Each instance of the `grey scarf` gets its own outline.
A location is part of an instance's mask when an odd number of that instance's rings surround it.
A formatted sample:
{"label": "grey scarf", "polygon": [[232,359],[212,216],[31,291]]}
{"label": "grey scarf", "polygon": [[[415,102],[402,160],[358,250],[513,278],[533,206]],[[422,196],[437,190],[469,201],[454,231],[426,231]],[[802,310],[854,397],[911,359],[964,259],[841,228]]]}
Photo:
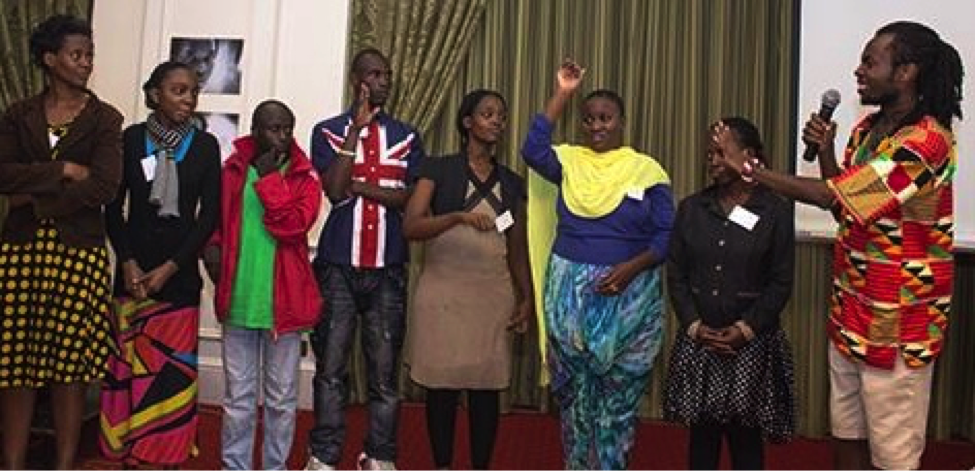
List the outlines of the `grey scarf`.
{"label": "grey scarf", "polygon": [[160,217],[179,217],[179,183],[175,150],[192,130],[192,126],[189,122],[175,129],[167,128],[159,119],[156,113],[151,113],[148,118],[146,124],[149,137],[157,147],[155,173],[149,198],[149,203],[159,207],[158,213]]}

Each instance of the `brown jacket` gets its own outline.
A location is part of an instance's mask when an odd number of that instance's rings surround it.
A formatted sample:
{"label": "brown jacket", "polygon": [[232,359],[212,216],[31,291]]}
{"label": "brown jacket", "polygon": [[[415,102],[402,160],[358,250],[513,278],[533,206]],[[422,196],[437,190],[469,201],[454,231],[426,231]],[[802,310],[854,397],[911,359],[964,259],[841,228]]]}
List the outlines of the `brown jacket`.
{"label": "brown jacket", "polygon": [[[92,247],[104,245],[105,235],[102,207],[114,198],[121,179],[122,168],[121,126],[123,117],[116,109],[93,95],[59,143],[60,150],[56,159],[52,160],[43,96],[42,94],[12,104],[0,118],[0,194],[26,194],[32,196],[32,204],[10,208],[0,236],[0,240],[18,243],[31,241],[42,219],[50,218],[59,232],[61,241],[71,247]],[[87,166],[91,172],[89,178],[79,182],[64,181],[62,174],[65,160]]]}

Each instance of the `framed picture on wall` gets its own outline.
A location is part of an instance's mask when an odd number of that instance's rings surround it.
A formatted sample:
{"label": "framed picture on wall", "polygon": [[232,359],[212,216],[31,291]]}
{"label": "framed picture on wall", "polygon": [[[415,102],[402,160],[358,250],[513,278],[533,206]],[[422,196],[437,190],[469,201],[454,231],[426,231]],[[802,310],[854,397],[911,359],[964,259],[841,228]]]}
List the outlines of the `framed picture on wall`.
{"label": "framed picture on wall", "polygon": [[232,151],[232,142],[238,137],[239,129],[239,115],[235,113],[201,112],[199,114],[205,125],[205,129],[216,137],[220,146],[221,156],[221,161],[226,160]]}
{"label": "framed picture on wall", "polygon": [[186,63],[196,69],[200,78],[201,93],[208,94],[228,94],[235,95],[241,93],[241,69],[240,64],[244,43],[243,39],[225,38],[187,37],[173,37],[170,42],[170,59]]}

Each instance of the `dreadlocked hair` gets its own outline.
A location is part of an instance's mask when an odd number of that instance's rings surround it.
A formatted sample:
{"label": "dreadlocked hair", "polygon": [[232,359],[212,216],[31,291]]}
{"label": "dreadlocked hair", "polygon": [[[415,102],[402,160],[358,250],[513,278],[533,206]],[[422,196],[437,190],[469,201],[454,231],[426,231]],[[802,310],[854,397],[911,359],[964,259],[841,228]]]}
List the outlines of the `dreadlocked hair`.
{"label": "dreadlocked hair", "polygon": [[877,35],[890,34],[894,37],[892,42],[894,65],[915,64],[920,68],[917,79],[918,111],[933,116],[943,126],[950,130],[952,117],[962,118],[961,102],[962,98],[962,83],[964,72],[961,59],[956,49],[951,45],[943,41],[935,31],[922,24],[906,21],[898,21],[886,25],[877,31]]}

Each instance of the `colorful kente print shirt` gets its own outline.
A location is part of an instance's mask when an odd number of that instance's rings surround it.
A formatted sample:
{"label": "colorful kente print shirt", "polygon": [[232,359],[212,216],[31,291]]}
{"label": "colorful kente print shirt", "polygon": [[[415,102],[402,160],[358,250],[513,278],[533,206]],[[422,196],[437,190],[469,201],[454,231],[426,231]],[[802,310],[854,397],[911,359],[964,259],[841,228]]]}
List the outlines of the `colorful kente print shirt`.
{"label": "colorful kente print shirt", "polygon": [[839,226],[834,252],[833,285],[828,331],[838,349],[849,357],[879,368],[892,369],[899,353],[909,367],[919,367],[931,363],[941,351],[951,300],[953,276],[953,231],[952,180],[956,166],[953,134],[928,115],[915,124],[903,127],[890,137],[871,135],[873,116],[868,116],[855,127],[844,153],[844,172],[827,182],[836,197]]}

